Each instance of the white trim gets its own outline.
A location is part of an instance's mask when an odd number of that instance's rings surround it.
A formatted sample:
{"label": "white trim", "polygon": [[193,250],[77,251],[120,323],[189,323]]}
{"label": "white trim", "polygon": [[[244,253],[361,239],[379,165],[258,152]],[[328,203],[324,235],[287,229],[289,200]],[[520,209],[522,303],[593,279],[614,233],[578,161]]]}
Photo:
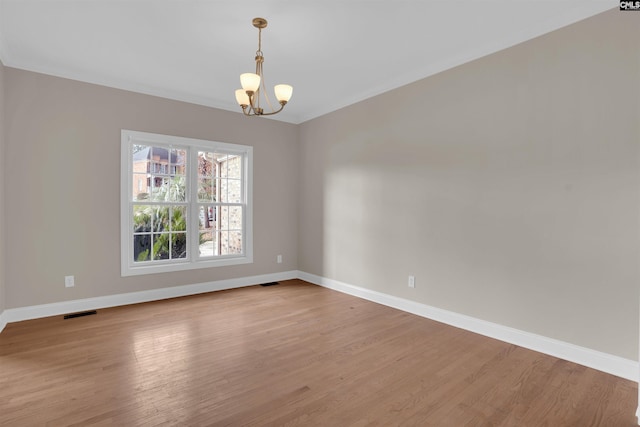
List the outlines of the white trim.
{"label": "white trim", "polygon": [[157,289],[99,297],[67,301],[56,303],[10,309],[5,310],[3,320],[7,323],[77,312],[126,305],[192,295],[242,287],[283,280],[297,279],[297,271],[284,272],[221,280],[196,284]]}
{"label": "white trim", "polygon": [[636,416],[638,420],[638,425],[640,425],[640,405],[639,405],[636,411]]}
{"label": "white trim", "polygon": [[298,278],[314,284],[378,303],[486,336],[566,360],[636,382],[639,378],[638,362],[554,339],[501,325],[427,305],[315,275],[304,272],[298,271]]}

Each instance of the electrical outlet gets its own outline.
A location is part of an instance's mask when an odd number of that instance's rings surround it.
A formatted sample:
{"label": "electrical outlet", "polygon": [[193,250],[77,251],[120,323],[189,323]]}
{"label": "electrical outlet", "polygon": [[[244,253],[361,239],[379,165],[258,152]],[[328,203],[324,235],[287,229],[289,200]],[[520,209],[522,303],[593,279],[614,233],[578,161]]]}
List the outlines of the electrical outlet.
{"label": "electrical outlet", "polygon": [[282,263],[282,255],[277,255],[277,263]]}
{"label": "electrical outlet", "polygon": [[415,277],[410,275],[408,278],[408,286],[411,288],[415,288]]}
{"label": "electrical outlet", "polygon": [[75,285],[74,276],[70,275],[72,276],[65,276],[65,287],[74,287]]}

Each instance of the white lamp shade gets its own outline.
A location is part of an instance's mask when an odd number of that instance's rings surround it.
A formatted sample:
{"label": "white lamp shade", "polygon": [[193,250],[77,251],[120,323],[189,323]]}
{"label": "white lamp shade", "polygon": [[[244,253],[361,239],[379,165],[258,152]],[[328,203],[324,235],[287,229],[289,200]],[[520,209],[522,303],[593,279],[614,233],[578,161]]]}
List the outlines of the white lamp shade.
{"label": "white lamp shade", "polygon": [[260,85],[260,76],[256,74],[252,73],[243,73],[240,77],[242,87],[245,91],[249,91],[256,92]]}
{"label": "white lamp shade", "polygon": [[280,102],[287,102],[291,99],[293,89],[292,86],[284,84],[279,84],[274,87],[274,89],[275,95],[277,100]]}
{"label": "white lamp shade", "polygon": [[239,105],[244,106],[248,106],[250,103],[249,97],[244,89],[237,89],[235,92],[236,99]]}

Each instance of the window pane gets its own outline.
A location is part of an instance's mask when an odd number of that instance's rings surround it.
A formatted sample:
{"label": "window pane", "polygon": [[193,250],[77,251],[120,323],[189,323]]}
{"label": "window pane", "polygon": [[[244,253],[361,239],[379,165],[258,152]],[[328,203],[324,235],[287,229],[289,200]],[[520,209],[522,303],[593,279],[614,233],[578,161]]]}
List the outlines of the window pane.
{"label": "window pane", "polygon": [[199,242],[200,256],[213,256],[218,254],[217,241],[218,243],[217,234],[217,227],[216,220],[218,207],[215,205],[201,205],[199,208]]}
{"label": "window pane", "polygon": [[156,175],[149,175],[149,183],[151,194],[150,199],[154,201],[163,201],[166,192],[165,190],[169,184],[168,178]]}
{"label": "window pane", "polygon": [[225,206],[221,206],[223,207],[220,207],[220,214],[219,229],[222,230],[228,230],[229,218],[229,207]]}
{"label": "window pane", "polygon": [[216,212],[216,205],[201,205],[199,208],[199,230],[203,231],[215,228]]}
{"label": "window pane", "polygon": [[151,239],[151,234],[145,234],[141,235],[133,235],[133,243],[134,249],[133,253],[134,257],[134,262],[141,262],[150,260]]}
{"label": "window pane", "polygon": [[221,176],[229,178],[240,179],[242,175],[241,176],[242,170],[242,156],[234,155],[229,155],[225,157],[224,163],[226,167],[225,170],[226,174]]}
{"label": "window pane", "polygon": [[148,194],[150,191],[147,179],[148,169],[149,164],[148,159],[151,151],[151,147],[146,145],[140,145],[134,144],[132,147],[132,166],[133,178],[132,182],[133,186],[132,190],[132,200],[141,200],[148,198]]}
{"label": "window pane", "polygon": [[185,201],[186,170],[186,149],[169,149],[160,147],[141,145],[133,145],[133,188],[132,196],[133,200],[179,201]]}
{"label": "window pane", "polygon": [[168,167],[165,173],[167,173],[171,176],[182,176],[186,175],[186,159],[187,157],[186,150],[182,149],[169,149],[170,155],[169,160]]}
{"label": "window pane", "polygon": [[214,153],[202,151],[198,151],[198,202],[211,202],[217,200],[216,185],[214,178],[216,177],[217,169],[217,165]]}
{"label": "window pane", "polygon": [[208,232],[201,232],[199,235],[199,253],[201,257],[209,256],[213,256],[218,254],[217,247],[217,241],[216,237],[217,233],[214,231],[210,231]]}
{"label": "window pane", "polygon": [[177,233],[172,233],[171,242],[171,259],[182,259],[187,257],[187,237],[186,232],[179,232]]}
{"label": "window pane", "polygon": [[169,149],[161,147],[134,144],[132,148],[132,169],[133,177],[132,200],[144,200],[150,197],[154,200],[184,201],[184,190],[186,171],[186,163],[187,153],[185,149]]}
{"label": "window pane", "polygon": [[222,255],[237,254],[242,254],[242,214],[243,210],[241,206],[221,206],[220,225],[221,233],[220,250]]}
{"label": "window pane", "polygon": [[242,214],[243,210],[241,206],[224,206],[220,208],[221,212],[221,216],[220,227],[221,230],[240,230],[242,227]]}
{"label": "window pane", "polygon": [[241,180],[229,179],[224,181],[226,191],[220,194],[225,196],[225,198],[221,200],[222,202],[233,203],[242,203],[242,195]]}
{"label": "window pane", "polygon": [[198,151],[198,176],[211,178],[216,176],[216,165],[214,159],[214,154],[210,152]]}
{"label": "window pane", "polygon": [[148,206],[140,205],[133,205],[133,233],[151,232],[152,210]]}
{"label": "window pane", "polygon": [[171,227],[171,231],[186,231],[187,227],[187,221],[186,206],[177,206],[172,208]]}
{"label": "window pane", "polygon": [[153,233],[153,241],[152,260],[169,259],[169,233]]}
{"label": "window pane", "polygon": [[228,254],[242,254],[242,233],[239,231],[231,231],[229,233]]}
{"label": "window pane", "polygon": [[160,232],[169,230],[169,223],[170,207],[166,206],[152,206],[152,227],[154,232]]}
{"label": "window pane", "polygon": [[176,176],[172,177],[164,176],[152,175],[150,179],[151,183],[151,198],[153,201],[176,202],[184,202],[186,199],[186,178],[183,176]]}
{"label": "window pane", "polygon": [[238,206],[232,206],[228,208],[229,220],[229,230],[240,230],[242,227],[242,207]]}
{"label": "window pane", "polygon": [[225,255],[229,254],[228,247],[229,238],[229,234],[228,231],[223,231],[219,233],[220,239],[219,245],[220,251],[220,255]]}
{"label": "window pane", "polygon": [[186,178],[183,176],[175,176],[170,178],[168,183],[169,187],[167,190],[167,193],[165,197],[165,201],[178,202],[184,202],[186,199]]}
{"label": "window pane", "polygon": [[239,231],[235,231],[229,232],[225,231],[220,233],[221,235],[221,255],[242,254],[242,233]]}
{"label": "window pane", "polygon": [[138,173],[134,173],[132,177],[132,201],[149,199],[149,192],[147,176],[146,174]]}
{"label": "window pane", "polygon": [[224,203],[228,203],[228,195],[227,197],[228,186],[227,179],[220,179],[219,182],[220,189],[219,190],[220,202]]}
{"label": "window pane", "polygon": [[208,178],[198,178],[198,202],[209,202],[216,201],[216,181],[212,179]]}
{"label": "window pane", "polygon": [[217,175],[215,176],[222,177],[226,177],[227,175],[227,164],[226,159],[229,155],[222,153],[216,153],[215,152],[214,157],[217,167]]}

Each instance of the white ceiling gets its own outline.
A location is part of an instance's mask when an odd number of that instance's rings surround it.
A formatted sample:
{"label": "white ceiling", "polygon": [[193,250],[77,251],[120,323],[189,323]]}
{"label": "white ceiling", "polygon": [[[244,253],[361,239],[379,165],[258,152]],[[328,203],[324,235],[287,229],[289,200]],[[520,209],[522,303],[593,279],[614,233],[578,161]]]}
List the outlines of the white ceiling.
{"label": "white ceiling", "polygon": [[253,17],[265,17],[270,23],[263,32],[264,72],[268,88],[280,82],[294,85],[293,97],[284,112],[272,117],[288,122],[299,123],[513,45],[617,6],[617,0],[399,0],[393,1],[337,0],[227,0],[0,0],[0,59],[7,66],[236,111],[234,90],[239,87],[239,73],[253,71],[258,33],[251,23]]}

